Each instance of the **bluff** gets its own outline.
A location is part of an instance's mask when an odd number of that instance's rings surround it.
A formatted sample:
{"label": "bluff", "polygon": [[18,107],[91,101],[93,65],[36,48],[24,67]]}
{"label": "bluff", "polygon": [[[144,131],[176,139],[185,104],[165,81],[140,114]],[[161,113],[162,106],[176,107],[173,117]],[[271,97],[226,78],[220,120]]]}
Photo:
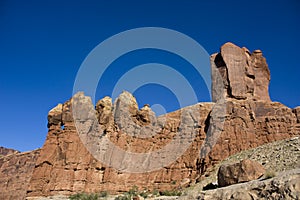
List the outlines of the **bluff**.
{"label": "bluff", "polygon": [[[241,151],[274,141],[292,137],[300,134],[300,107],[292,109],[280,103],[271,101],[268,92],[270,73],[266,60],[260,50],[256,50],[251,53],[248,49],[239,47],[231,43],[226,43],[221,47],[220,52],[211,56],[212,86],[212,103],[199,103],[162,116],[156,117],[148,105],[139,109],[135,98],[128,92],[123,92],[114,102],[108,97],[99,100],[95,107],[92,103],[91,99],[82,93],[78,93],[65,103],[59,104],[48,113],[48,133],[47,138],[32,167],[32,174],[26,190],[26,197],[50,196],[60,194],[68,195],[80,192],[92,192],[107,191],[111,193],[117,193],[130,190],[133,186],[149,190],[170,190],[185,187],[197,181],[213,166],[229,156]],[[140,159],[121,154],[122,150],[135,155],[150,152],[160,152],[160,154]],[[103,158],[111,157],[110,162],[101,162],[95,153],[105,149],[109,149],[111,145],[115,146]],[[111,142],[105,145],[95,144],[95,149],[89,145],[99,139],[105,138]],[[168,145],[177,147],[175,151],[171,148],[164,151],[159,151]],[[10,195],[6,192],[3,198],[10,199]],[[171,161],[166,165],[161,165],[166,160]],[[141,162],[141,166],[135,167],[135,163]],[[3,177],[3,171],[0,171],[0,176]],[[152,159],[158,162],[153,164]],[[18,176],[17,172],[12,176]]]}

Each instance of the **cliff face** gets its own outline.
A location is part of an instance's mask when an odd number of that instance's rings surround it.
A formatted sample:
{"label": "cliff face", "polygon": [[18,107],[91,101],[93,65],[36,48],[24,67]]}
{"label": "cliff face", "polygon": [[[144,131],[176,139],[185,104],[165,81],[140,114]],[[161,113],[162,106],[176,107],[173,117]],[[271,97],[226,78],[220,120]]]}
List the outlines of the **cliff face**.
{"label": "cliff face", "polygon": [[18,153],[10,154],[6,156],[0,157],[0,199],[10,200],[21,199],[25,199],[28,186],[30,180],[34,169],[35,163],[39,154],[39,150],[34,150],[34,151],[22,153]]}
{"label": "cliff face", "polygon": [[[299,125],[295,114],[293,110],[279,103],[270,101],[268,90],[270,72],[261,51],[257,50],[251,54],[247,49],[238,47],[231,43],[227,43],[221,47],[221,52],[211,56],[212,76],[212,93],[215,103],[201,103],[164,115],[166,121],[155,128],[145,129],[143,133],[152,134],[152,136],[143,138],[136,127],[145,127],[155,120],[159,123],[150,108],[146,106],[139,110],[136,101],[132,95],[126,92],[120,95],[114,103],[107,97],[99,101],[94,109],[89,98],[80,93],[64,104],[60,104],[49,112],[49,133],[45,144],[37,161],[28,191],[28,196],[42,196],[60,193],[67,194],[84,191],[88,192],[103,191],[109,191],[114,193],[128,190],[135,185],[141,188],[167,190],[185,186],[199,178],[208,168],[229,156],[243,150],[299,134]],[[126,151],[141,153],[158,150],[171,143],[177,134],[182,138],[189,134],[195,134],[194,139],[186,151],[173,162],[156,170],[143,173],[129,173],[130,169],[138,160],[118,152],[116,147],[110,154],[112,160],[111,163],[103,163],[95,159],[95,155],[89,145],[83,145],[83,139],[87,143],[97,141],[91,135],[96,134],[97,137],[102,137],[100,132],[93,133],[89,128],[96,120],[103,131],[112,144]],[[72,111],[72,104],[80,107],[80,120],[85,119],[79,125],[75,123]],[[110,165],[114,160],[118,160],[120,169],[116,169]],[[80,137],[76,128],[87,132]],[[194,122],[190,121],[189,117],[185,117],[186,112],[193,117]],[[192,122],[194,127],[182,131],[183,127],[190,126]],[[173,151],[166,154],[172,156]],[[96,117],[92,118],[93,112]],[[100,145],[98,149],[104,148]]]}
{"label": "cliff face", "polygon": [[270,72],[266,60],[263,56],[261,50],[256,50],[252,53],[245,47],[241,48],[231,43],[226,43],[221,47],[220,52],[212,55],[211,58],[212,86],[212,98],[214,102],[223,98],[244,99],[252,100],[253,101],[257,100],[270,101],[268,90],[270,79]]}
{"label": "cliff face", "polygon": [[[108,112],[98,112],[99,122],[103,125],[105,134],[115,145],[128,151],[141,153],[160,148],[170,142],[178,130],[180,122],[180,113],[186,110],[200,116],[198,123],[203,125],[196,128],[197,135],[194,141],[183,155],[174,162],[167,166],[153,172],[137,173],[131,173],[119,171],[108,165],[96,160],[83,144],[76,130],[74,122],[72,118],[72,107],[71,105],[75,98],[82,98],[83,103],[89,99],[82,94],[77,94],[70,101],[58,106],[49,113],[49,132],[45,143],[36,164],[28,191],[28,196],[44,196],[57,194],[61,193],[66,194],[83,191],[89,192],[104,191],[109,191],[113,193],[129,190],[135,185],[141,188],[166,190],[185,184],[183,181],[188,182],[198,177],[199,165],[198,160],[200,147],[205,137],[205,121],[213,105],[212,103],[202,104],[198,104],[173,113],[167,114],[167,122],[160,132],[152,137],[139,139],[133,135],[127,134],[119,130],[116,123],[110,121],[112,113],[111,109],[104,106],[98,106],[103,110],[108,110]],[[114,114],[122,116],[123,109],[128,99],[131,99],[129,109],[133,114],[129,116],[135,123],[144,124],[149,116],[145,108],[138,110],[137,105],[131,94],[127,93],[123,93],[116,101],[122,106],[115,109]],[[99,101],[97,105],[104,104],[107,99]],[[127,161],[121,158],[116,155],[123,162]],[[137,162],[134,160],[128,160],[128,162]],[[130,131],[133,127],[127,126]],[[122,118],[120,123],[127,117]],[[62,130],[62,124],[65,124]],[[110,106],[111,102],[106,105]],[[195,111],[192,109],[199,108]],[[113,160],[117,159],[115,156]]]}
{"label": "cliff face", "polygon": [[[35,164],[30,182],[27,188],[28,197],[87,192],[108,191],[112,193],[127,191],[134,186],[147,189],[168,190],[181,187],[185,187],[194,182],[218,162],[242,150],[253,148],[266,143],[292,137],[300,133],[299,107],[293,110],[277,102],[272,102],[269,97],[268,88],[270,77],[270,72],[261,51],[257,50],[251,53],[246,48],[240,48],[231,43],[227,43],[221,47],[221,52],[211,56],[212,79],[212,94],[214,103],[199,103],[165,115],[157,118],[147,104],[139,110],[134,97],[127,92],[122,93],[113,103],[108,96],[97,102],[95,109],[89,98],[79,93],[63,104],[59,104],[48,113],[48,133],[46,141],[40,152]],[[155,152],[147,157],[139,157],[140,154],[146,154],[150,152]]]}

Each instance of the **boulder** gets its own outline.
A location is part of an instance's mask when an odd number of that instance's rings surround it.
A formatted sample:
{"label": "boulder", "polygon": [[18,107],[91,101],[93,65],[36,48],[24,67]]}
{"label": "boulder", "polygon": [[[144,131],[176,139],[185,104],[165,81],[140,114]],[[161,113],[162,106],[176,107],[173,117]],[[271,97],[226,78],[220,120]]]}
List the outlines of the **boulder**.
{"label": "boulder", "polygon": [[265,171],[264,167],[259,163],[255,161],[247,159],[246,159],[237,163],[226,165],[221,165],[218,171],[217,177],[218,179],[218,186],[222,187],[238,183],[246,182],[257,179],[264,175]]}

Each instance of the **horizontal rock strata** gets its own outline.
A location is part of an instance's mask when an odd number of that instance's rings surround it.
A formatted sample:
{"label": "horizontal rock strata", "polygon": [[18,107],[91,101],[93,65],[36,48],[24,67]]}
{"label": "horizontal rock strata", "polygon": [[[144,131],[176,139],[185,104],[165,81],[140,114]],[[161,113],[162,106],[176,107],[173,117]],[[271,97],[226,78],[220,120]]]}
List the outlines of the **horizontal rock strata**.
{"label": "horizontal rock strata", "polygon": [[[28,197],[60,195],[68,195],[80,192],[94,192],[107,191],[113,194],[130,190],[133,186],[137,186],[141,189],[154,190],[171,190],[186,187],[198,179],[213,166],[229,156],[244,150],[274,141],[292,137],[299,134],[300,129],[299,108],[291,109],[280,103],[271,101],[268,92],[268,86],[270,79],[270,74],[267,63],[260,50],[256,50],[251,53],[245,48],[241,48],[231,43],[226,43],[221,48],[220,53],[211,55],[212,81],[212,96],[214,103],[199,103],[162,116],[156,117],[149,105],[139,108],[134,97],[129,92],[123,92],[113,103],[110,97],[103,98],[94,106],[90,98],[79,92],[65,103],[59,104],[48,113],[48,134],[45,142],[39,153],[33,153],[32,157],[23,156],[28,160],[18,169],[15,164],[22,154],[15,154],[10,158],[6,156],[0,159],[0,176],[5,178],[7,173],[6,169],[13,169],[15,178],[13,188],[5,181],[0,182],[0,188],[4,188],[5,192],[0,192],[0,199],[24,199],[15,197],[14,191],[24,191]],[[131,156],[153,152],[146,157]],[[142,163],[138,167],[135,163]]]}

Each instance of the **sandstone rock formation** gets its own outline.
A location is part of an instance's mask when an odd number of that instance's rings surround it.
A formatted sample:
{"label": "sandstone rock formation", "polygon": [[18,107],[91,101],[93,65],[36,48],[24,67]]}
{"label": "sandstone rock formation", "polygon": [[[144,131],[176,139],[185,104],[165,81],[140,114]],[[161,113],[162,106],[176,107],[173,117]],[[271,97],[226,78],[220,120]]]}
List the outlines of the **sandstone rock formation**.
{"label": "sandstone rock formation", "polygon": [[[273,141],[291,137],[299,134],[296,115],[293,110],[279,103],[270,101],[268,93],[268,87],[270,76],[267,64],[260,51],[256,50],[251,54],[244,48],[240,48],[228,42],[221,49],[221,53],[212,56],[213,97],[216,103],[200,103],[163,116],[165,123],[159,118],[158,119],[147,105],[139,110],[135,98],[127,92],[122,93],[114,102],[108,96],[99,101],[94,109],[89,98],[80,93],[66,103],[59,105],[49,112],[49,131],[47,139],[36,165],[28,192],[28,196],[45,196],[59,193],[68,194],[83,191],[89,192],[106,190],[115,193],[128,190],[135,185],[141,188],[167,190],[187,185],[193,182],[212,166],[229,156],[243,150],[255,147]],[[116,146],[126,151],[140,153],[158,150],[171,143],[176,135],[182,136],[195,133],[195,137],[183,155],[178,157],[175,162],[154,171],[148,171],[144,173],[129,173],[125,171],[138,161],[116,152],[118,148],[110,152],[110,156],[115,156],[109,164],[102,163],[95,159],[88,150],[93,151],[97,149],[106,149],[110,147],[99,146],[93,150],[82,144],[82,134],[77,133],[73,118],[71,105],[75,102],[83,108],[79,113],[80,122],[78,126],[86,133],[83,140],[87,143],[91,143],[101,137],[106,137]],[[124,167],[124,171],[117,170],[109,165],[116,159],[121,160],[119,167]],[[92,133],[88,127],[95,127],[96,118],[100,125],[95,128],[102,129],[103,133]],[[195,120],[194,123],[182,113],[189,113]],[[217,76],[219,71],[222,76]],[[188,127],[192,123],[193,127]],[[172,152],[167,152],[172,156]]]}
{"label": "sandstone rock formation", "polygon": [[257,179],[264,175],[265,171],[264,167],[259,163],[258,162],[247,159],[245,159],[240,162],[231,164],[229,165],[221,165],[218,172],[218,186],[222,187],[238,183],[246,182]]}
{"label": "sandstone rock formation", "polygon": [[300,106],[299,106],[295,108],[294,107],[293,111],[295,114],[297,118],[297,123],[300,123]]}
{"label": "sandstone rock formation", "polygon": [[[221,52],[211,56],[212,74],[212,92],[214,103],[199,103],[156,118],[148,104],[139,110],[135,98],[129,93],[124,91],[113,103],[110,97],[105,97],[94,106],[90,98],[81,93],[76,94],[68,101],[50,110],[48,116],[48,134],[45,143],[36,159],[35,166],[28,169],[33,171],[27,190],[27,197],[49,196],[63,194],[67,195],[79,192],[91,192],[108,191],[112,193],[127,191],[137,185],[140,189],[157,190],[169,190],[187,186],[197,180],[214,165],[229,156],[246,149],[253,148],[266,143],[299,135],[300,128],[299,121],[299,108],[293,110],[280,103],[270,101],[268,90],[270,75],[265,59],[260,51],[256,50],[251,54],[247,49],[238,47],[231,43],[227,43],[221,47]],[[11,197],[8,192],[0,197],[6,199]],[[138,157],[138,155],[153,152],[147,157]],[[102,162],[101,159],[108,159],[110,162]],[[107,142],[101,144],[102,139]],[[137,155],[135,159],[132,155]]]}
{"label": "sandstone rock formation", "polygon": [[3,148],[5,147],[0,147],[0,157],[3,156],[9,155],[10,154],[19,153],[19,151],[13,149]]}
{"label": "sandstone rock formation", "polygon": [[197,199],[202,200],[208,200],[215,199],[213,200],[236,199],[250,200],[267,199],[276,199],[295,200],[300,198],[300,169],[293,170],[282,173],[276,177],[271,179],[263,180],[257,180],[245,183],[233,185],[226,187],[213,190],[204,191],[199,195],[198,195]]}
{"label": "sandstone rock formation", "polygon": [[270,101],[268,90],[269,83],[270,79],[270,72],[267,65],[266,60],[263,56],[261,50],[256,50],[251,53],[248,49],[239,47],[233,44],[228,42],[221,47],[220,53],[214,54],[211,57],[212,85],[212,96],[213,102],[223,98],[245,99]]}
{"label": "sandstone rock formation", "polygon": [[34,150],[34,151],[22,153],[18,153],[10,154],[6,156],[0,158],[0,199],[6,200],[25,199],[28,186],[35,164],[37,158],[39,154],[39,150]]}
{"label": "sandstone rock formation", "polygon": [[[45,196],[57,194],[69,194],[83,191],[87,192],[104,191],[109,191],[113,193],[130,190],[135,184],[141,188],[165,190],[180,186],[182,180],[188,178],[189,181],[195,179],[198,175],[197,163],[199,151],[205,135],[205,121],[212,107],[213,103],[199,104],[171,113],[166,116],[166,123],[160,133],[147,138],[137,138],[132,134],[128,135],[119,130],[118,126],[110,121],[112,113],[110,100],[108,97],[98,102],[96,108],[106,110],[105,114],[101,115],[101,110],[97,110],[97,115],[101,125],[106,128],[104,131],[106,135],[115,145],[134,152],[147,152],[151,149],[158,149],[171,141],[177,131],[181,119],[179,114],[185,110],[192,111],[195,106],[198,110],[199,120],[198,124],[203,124],[196,129],[197,135],[194,142],[190,145],[187,151],[176,161],[158,171],[141,173],[126,173],[117,170],[96,160],[90,153],[83,144],[77,132],[71,116],[73,99],[53,109],[49,112],[49,119],[61,119],[61,121],[53,120],[49,121],[49,132],[45,143],[38,158],[27,194],[29,196]],[[116,101],[114,114],[117,121],[119,116],[123,116],[122,112],[129,112],[124,109],[127,101],[130,114],[127,117],[131,118],[142,126],[149,117],[144,112],[151,112],[146,106],[139,111],[135,100],[131,94],[127,93],[123,93]],[[79,93],[75,98],[83,98],[82,103],[87,102],[86,97]],[[128,122],[128,130],[134,130],[132,124]],[[126,117],[123,117],[119,122],[121,126]],[[170,182],[177,182],[171,186]]]}

